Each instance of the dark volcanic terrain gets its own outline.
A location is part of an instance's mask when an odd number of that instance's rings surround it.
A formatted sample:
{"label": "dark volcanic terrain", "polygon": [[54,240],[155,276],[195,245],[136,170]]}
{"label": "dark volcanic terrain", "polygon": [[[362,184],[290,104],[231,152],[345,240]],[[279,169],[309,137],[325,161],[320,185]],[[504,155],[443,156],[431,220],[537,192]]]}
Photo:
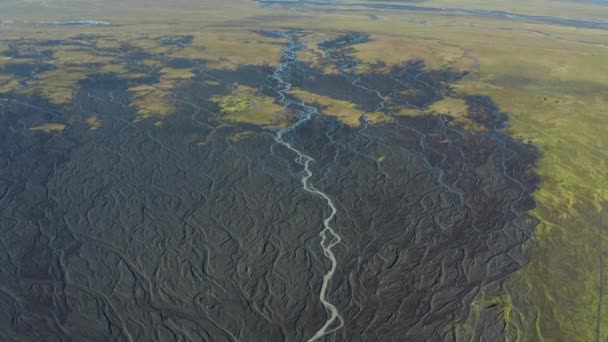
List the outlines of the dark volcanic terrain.
{"label": "dark volcanic terrain", "polygon": [[[375,71],[355,76],[355,62],[344,53],[349,46],[368,39],[363,35],[349,35],[321,44],[328,57],[323,62],[340,70],[331,76],[295,58],[300,32],[279,33],[288,39],[279,68],[247,66],[235,71],[210,71],[200,61],[170,60],[174,68],[196,66],[199,75],[175,91],[178,113],[167,117],[160,128],[152,118],[133,123],[138,114],[129,104],[128,88],[147,79],[126,81],[111,75],[96,75],[81,83],[78,93],[70,106],[55,106],[36,96],[11,96],[0,100],[0,337],[1,341],[300,341],[310,339],[328,319],[318,295],[330,264],[319,235],[330,209],[324,199],[302,190],[303,167],[295,153],[276,140],[277,129],[225,121],[211,96],[228,93],[233,82],[254,87],[286,107],[294,125],[283,130],[283,140],[312,159],[310,184],[331,198],[338,212],[331,224],[342,241],[332,249],[338,262],[328,290],[328,300],[335,305],[345,325],[318,341],[438,341],[451,339],[472,314],[471,305],[483,292],[499,294],[501,282],[525,263],[520,247],[532,234],[535,222],[526,213],[535,206],[531,196],[538,180],[533,171],[537,150],[502,131],[508,118],[486,97],[465,97],[469,110],[464,119],[441,113],[408,116],[396,113],[399,108],[423,108],[453,93],[449,84],[465,76],[449,70],[428,70],[421,61],[412,61],[386,75]],[[324,106],[290,97],[287,85],[356,104],[362,113],[383,112],[391,119],[384,122],[371,122],[363,115],[359,126],[349,126],[324,113]],[[68,122],[63,133],[50,133],[28,129],[38,124],[57,121]],[[93,131],[75,116],[97,112],[104,125]],[[501,319],[479,333],[490,341],[502,331]],[[203,76],[219,80],[218,84],[204,83]]]}

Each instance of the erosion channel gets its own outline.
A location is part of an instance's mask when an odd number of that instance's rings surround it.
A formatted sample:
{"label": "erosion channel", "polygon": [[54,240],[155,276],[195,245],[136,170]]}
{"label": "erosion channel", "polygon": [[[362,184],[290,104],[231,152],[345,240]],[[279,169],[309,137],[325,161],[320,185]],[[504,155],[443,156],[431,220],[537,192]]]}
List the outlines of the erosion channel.
{"label": "erosion channel", "polygon": [[[380,65],[365,73],[355,72],[357,62],[346,53],[354,45],[370,39],[364,34],[348,34],[321,42],[325,57],[317,67],[297,58],[307,32],[258,32],[286,41],[279,66],[244,65],[235,70],[207,68],[200,60],[163,61],[178,69],[185,65],[196,74],[172,93],[179,110],[159,124],[152,118],[139,119],[136,109],[129,105],[133,87],[153,84],[161,76],[151,67],[141,79],[126,79],[110,74],[96,74],[82,81],[70,105],[53,105],[38,94],[13,94],[0,101],[0,208],[3,252],[0,259],[0,336],[4,340],[63,340],[346,341],[432,341],[448,339],[470,329],[487,340],[496,340],[507,323],[491,298],[501,298],[503,281],[526,263],[521,247],[531,236],[536,222],[527,214],[535,205],[531,195],[539,182],[534,170],[538,150],[503,131],[508,118],[487,96],[458,96],[449,85],[466,76],[449,69],[431,70],[421,61],[408,61],[386,73]],[[215,97],[231,95],[237,85],[252,88],[283,107],[286,124],[269,127],[224,119]],[[466,103],[466,114],[424,110],[447,97]],[[323,100],[353,104],[357,120],[347,122]],[[47,122],[67,122],[61,133],[29,129]],[[78,117],[93,112],[103,124],[92,130]],[[146,53],[135,50],[124,58],[137,59]],[[337,72],[323,72],[328,66]]]}

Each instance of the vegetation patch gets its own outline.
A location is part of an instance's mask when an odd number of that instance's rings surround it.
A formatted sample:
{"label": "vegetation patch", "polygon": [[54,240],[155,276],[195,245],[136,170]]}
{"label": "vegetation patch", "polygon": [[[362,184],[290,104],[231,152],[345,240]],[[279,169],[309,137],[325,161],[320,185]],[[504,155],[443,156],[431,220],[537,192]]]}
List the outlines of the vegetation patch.
{"label": "vegetation patch", "polygon": [[233,134],[228,137],[228,140],[232,142],[239,142],[245,139],[254,135],[254,132],[250,131],[245,131],[243,132],[238,132]]}
{"label": "vegetation patch", "polygon": [[88,118],[87,117],[86,121],[89,126],[89,129],[93,131],[99,129],[102,125],[101,121],[95,116],[92,116]]}
{"label": "vegetation patch", "polygon": [[171,54],[171,57],[177,58],[204,59],[206,68],[219,69],[236,70],[242,65],[277,65],[279,61],[281,52],[285,43],[284,39],[262,36],[253,32],[206,32],[193,34],[193,40],[191,44]]}
{"label": "vegetation patch", "polygon": [[327,96],[317,94],[298,88],[294,88],[290,90],[290,94],[303,101],[309,104],[313,104],[317,105],[322,113],[326,115],[335,117],[345,124],[352,127],[358,127],[361,123],[360,118],[364,113],[354,104],[350,102],[342,100],[338,100]]}
{"label": "vegetation patch", "polygon": [[85,65],[96,64],[101,65],[110,63],[114,61],[115,57],[111,55],[99,53],[95,51],[91,50],[79,49],[74,49],[70,48],[66,49],[61,46],[54,51],[53,56],[55,58],[54,62],[59,65],[63,64],[70,65]]}
{"label": "vegetation patch", "polygon": [[156,117],[162,118],[168,115],[174,114],[176,109],[174,99],[171,97],[175,88],[179,83],[187,80],[193,77],[194,75],[191,69],[162,68],[159,82],[152,85],[142,85],[129,88],[129,91],[132,93],[131,106],[137,108],[138,115],[134,121],[140,121],[147,118]]}
{"label": "vegetation patch", "polygon": [[0,93],[9,93],[15,91],[20,88],[21,88],[20,79],[20,78],[12,76],[13,75],[0,75]]}
{"label": "vegetation patch", "polygon": [[48,123],[44,124],[32,127],[31,130],[40,131],[47,133],[61,132],[65,129],[66,125],[62,123]]}
{"label": "vegetation patch", "polygon": [[369,113],[365,113],[364,115],[366,119],[367,120],[372,123],[386,123],[391,122],[391,117],[386,114],[382,112],[371,112]]}
{"label": "vegetation patch", "polygon": [[222,117],[235,122],[242,122],[253,123],[268,126],[282,127],[286,125],[287,119],[283,106],[276,104],[273,98],[259,93],[257,89],[242,85],[236,84],[231,94],[224,96],[213,96],[211,100],[219,105]]}
{"label": "vegetation patch", "polygon": [[[475,64],[475,60],[468,57],[463,49],[457,46],[443,43],[433,40],[405,38],[406,37],[383,35],[372,35],[369,41],[364,43],[353,45],[350,55],[360,61],[356,69],[358,73],[366,73],[373,69],[384,73],[388,73],[392,71],[393,67],[402,65],[404,61],[417,60],[423,60],[426,66],[432,69],[439,69],[443,67],[452,67],[458,70],[464,71],[468,71],[472,70]],[[376,68],[377,64],[385,65],[380,68]],[[416,49],[411,47],[416,45]]]}
{"label": "vegetation patch", "polygon": [[40,74],[36,80],[30,82],[29,87],[25,87],[19,91],[26,93],[34,93],[39,94],[45,98],[50,102],[54,104],[61,105],[71,102],[78,87],[78,82],[86,78],[90,74],[91,70],[84,67],[65,67]]}
{"label": "vegetation patch", "polygon": [[429,110],[432,112],[447,114],[456,117],[462,117],[468,114],[468,105],[465,100],[451,97],[446,97],[441,100],[436,102],[429,106]]}
{"label": "vegetation patch", "polygon": [[318,46],[325,41],[335,38],[335,35],[333,35],[317,32],[306,34],[301,40],[303,44],[305,44],[306,48],[302,49],[297,52],[298,59],[316,69],[322,69],[324,74],[339,74],[339,71],[334,64],[323,63],[328,57],[325,51]]}

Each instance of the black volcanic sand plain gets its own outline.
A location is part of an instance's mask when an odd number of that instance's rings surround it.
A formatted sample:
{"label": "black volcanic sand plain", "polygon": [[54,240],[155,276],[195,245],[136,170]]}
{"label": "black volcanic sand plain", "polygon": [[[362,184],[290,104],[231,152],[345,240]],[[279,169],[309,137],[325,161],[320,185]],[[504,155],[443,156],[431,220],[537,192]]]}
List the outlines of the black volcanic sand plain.
{"label": "black volcanic sand plain", "polygon": [[[202,61],[183,59],[170,61],[172,68],[194,67],[198,74],[173,92],[179,110],[157,126],[153,118],[133,122],[139,113],[130,104],[129,88],[154,82],[154,71],[146,78],[126,80],[111,74],[93,75],[82,82],[70,105],[54,105],[38,95],[10,95],[0,99],[0,203],[2,252],[0,256],[0,340],[9,341],[297,341],[309,339],[327,319],[318,295],[328,263],[319,244],[327,203],[301,189],[302,166],[294,161],[295,154],[274,141],[274,128],[224,120],[213,97],[229,94],[234,83],[254,87],[267,96],[278,97],[280,87],[271,77],[274,67],[245,66],[233,71],[209,70]],[[286,74],[293,87],[354,103],[362,112],[383,111],[389,119],[373,123],[363,115],[358,126],[346,125],[314,102],[320,113],[288,133],[288,141],[313,158],[311,183],[332,198],[339,212],[332,224],[343,240],[333,249],[339,263],[328,293],[346,325],[321,341],[450,341],[475,313],[474,298],[500,292],[502,282],[526,263],[521,244],[529,240],[536,223],[527,213],[536,206],[531,196],[539,181],[533,170],[539,151],[502,131],[508,118],[487,96],[465,96],[468,110],[464,121],[445,113],[398,115],[395,108],[423,108],[452,94],[450,84],[466,76],[449,69],[429,70],[422,61],[411,61],[387,74],[371,72],[356,76],[350,72],[354,62],[343,53],[366,36],[347,35],[322,45],[339,73],[329,74],[303,62],[291,65]],[[485,307],[488,324],[477,324],[481,340],[496,340],[504,330],[503,320],[487,318],[495,304],[488,302]],[[104,124],[93,131],[84,122],[69,119],[95,112]],[[46,122],[67,122],[62,132],[28,129]],[[391,94],[390,109],[376,93]],[[300,109],[295,104],[286,108],[293,118]],[[203,83],[201,74],[216,79],[218,83]],[[130,54],[135,69],[139,53]]]}

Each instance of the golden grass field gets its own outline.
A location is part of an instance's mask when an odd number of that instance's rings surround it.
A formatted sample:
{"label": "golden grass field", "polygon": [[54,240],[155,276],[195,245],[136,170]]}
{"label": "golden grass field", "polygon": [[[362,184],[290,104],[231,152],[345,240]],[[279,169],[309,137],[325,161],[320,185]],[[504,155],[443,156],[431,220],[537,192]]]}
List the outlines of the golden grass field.
{"label": "golden grass field", "polygon": [[[603,261],[605,246],[608,245],[605,213],[608,210],[608,31],[458,14],[430,14],[426,12],[369,10],[334,6],[331,13],[322,11],[329,7],[304,6],[302,12],[288,11],[280,6],[262,8],[252,1],[204,2],[178,1],[168,8],[161,2],[128,1],[58,1],[54,6],[44,2],[44,15],[38,10],[43,2],[4,2],[0,5],[0,20],[111,20],[115,26],[83,27],[40,27],[23,23],[0,26],[0,67],[12,63],[30,63],[1,55],[18,40],[28,41],[62,39],[65,43],[79,39],[78,34],[95,34],[105,37],[98,40],[97,46],[76,47],[68,43],[53,48],[53,57],[49,62],[58,68],[39,74],[39,78],[26,87],[19,83],[19,77],[0,76],[0,94],[8,92],[39,93],[53,103],[68,105],[79,82],[95,72],[82,64],[96,64],[100,71],[118,74],[120,77],[142,77],[129,74],[114,56],[99,49],[124,44],[144,49],[158,56],[200,58],[209,61],[210,68],[233,70],[243,64],[276,65],[281,49],[281,39],[266,38],[250,31],[262,28],[309,30],[308,49],[300,53],[301,59],[314,64],[322,53],[315,45],[326,38],[344,32],[366,32],[372,35],[369,43],[360,44],[350,54],[360,62],[358,72],[365,72],[377,60],[386,63],[385,71],[410,59],[422,59],[431,68],[451,67],[471,74],[455,86],[456,94],[488,94],[501,109],[511,115],[508,132],[538,146],[542,153],[537,172],[543,177],[540,188],[534,195],[538,205],[532,214],[541,222],[526,249],[531,261],[509,281],[502,297],[479,298],[479,304],[493,303],[502,307],[505,322],[513,341],[596,341],[608,339],[608,303],[601,302],[608,268]],[[421,4],[434,7],[473,8],[517,13],[608,20],[608,5],[567,1],[426,1]],[[162,67],[162,58],[149,61],[150,65],[158,64],[162,74],[160,83],[129,90],[142,120],[153,115],[160,119],[176,110],[169,94],[179,84],[194,76],[191,70]],[[236,85],[232,95],[215,99],[229,120],[276,125],[280,106],[258,94],[255,89]],[[337,116],[348,125],[356,126],[362,113],[349,103],[298,89],[293,90],[293,96],[317,102],[326,108],[326,114]],[[159,45],[158,38],[172,35],[194,35],[194,43],[186,48]],[[464,104],[456,98],[432,105],[429,110],[461,115]],[[55,133],[63,129],[63,123],[51,123],[31,128]],[[475,314],[469,322],[463,322],[462,333],[474,341],[470,326],[475,324]],[[92,130],[104,124],[93,117],[86,119]],[[25,50],[32,46],[19,41],[19,49]],[[416,115],[415,111],[400,114]]]}

